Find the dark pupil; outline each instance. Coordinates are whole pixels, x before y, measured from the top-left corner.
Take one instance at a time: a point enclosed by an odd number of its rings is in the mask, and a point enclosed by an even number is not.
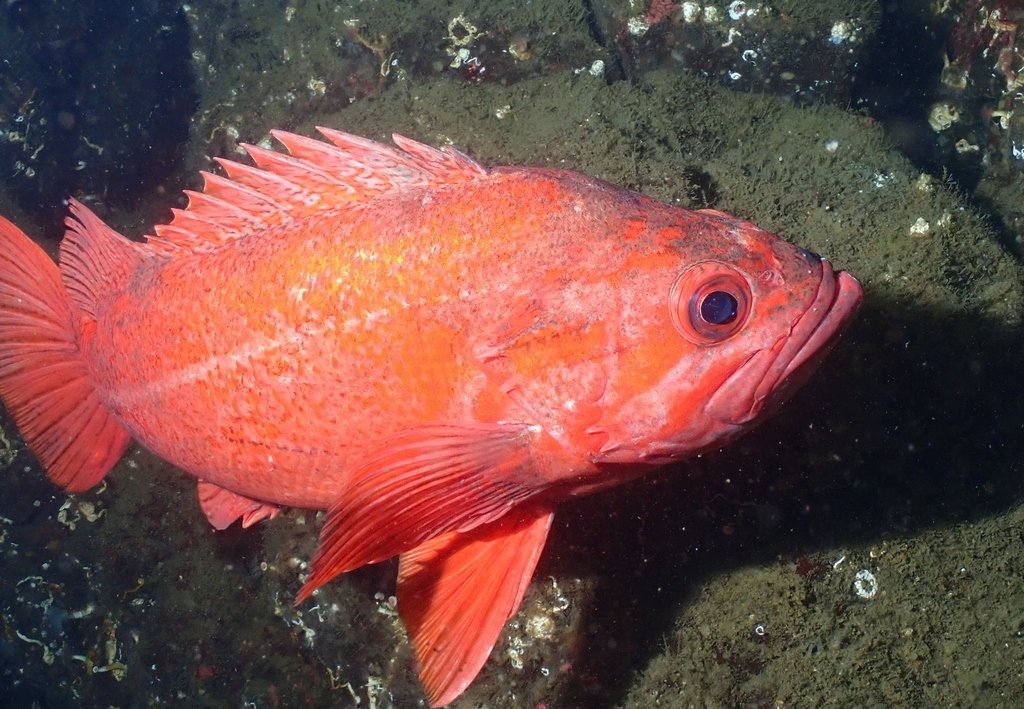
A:
[[[726,291],[713,291],[704,298],[700,305],[700,315],[704,321],[714,325],[722,325],[730,323],[737,317],[738,303],[735,297]]]

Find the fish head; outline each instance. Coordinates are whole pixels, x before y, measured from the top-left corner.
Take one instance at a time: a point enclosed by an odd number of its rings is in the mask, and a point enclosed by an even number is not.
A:
[[[647,272],[647,292],[624,296],[631,304],[617,306],[618,332],[622,334],[602,397],[601,420],[587,429],[596,447],[592,463],[663,464],[717,447],[754,426],[802,384],[826,354],[862,302],[863,289],[851,274],[835,270],[827,260],[782,240],[749,223],[709,210],[691,214],[693,223],[661,229],[661,239],[676,262]]]

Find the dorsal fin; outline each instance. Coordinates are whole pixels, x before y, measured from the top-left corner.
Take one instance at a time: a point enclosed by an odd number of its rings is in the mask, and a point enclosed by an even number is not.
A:
[[[487,169],[449,145],[439,150],[398,135],[393,136],[397,149],[364,138],[325,128],[317,128],[331,143],[276,130],[270,133],[289,150],[286,154],[247,144],[242,145],[256,164],[256,168],[217,157],[228,178],[203,172],[204,192],[185,191],[189,201],[187,209],[172,209],[174,216],[170,224],[157,226],[149,241],[156,250],[167,253],[193,252],[209,250],[264,229],[346,203],[366,200],[393,190],[435,184],[459,182],[485,175]]]
[[[67,230],[60,247],[60,270],[66,287],[74,303],[92,318],[96,318],[95,307],[102,294],[121,289],[142,261],[150,255],[146,245],[131,241],[109,227],[84,205],[73,198],[69,202],[71,214],[65,221]]]

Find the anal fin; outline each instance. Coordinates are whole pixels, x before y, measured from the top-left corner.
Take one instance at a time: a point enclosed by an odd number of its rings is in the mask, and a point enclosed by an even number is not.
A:
[[[398,609],[420,664],[420,678],[432,708],[452,702],[472,682],[487,659],[505,623],[518,609],[532,576],[547,537],[553,515],[549,507],[527,504],[515,508],[498,520],[464,533],[452,532],[430,540],[401,556],[398,580]]]
[[[198,481],[198,492],[200,505],[210,524],[217,530],[224,530],[240,517],[242,527],[247,528],[264,519],[273,519],[279,512],[281,508],[272,504],[258,501],[238,494],[204,481]]]

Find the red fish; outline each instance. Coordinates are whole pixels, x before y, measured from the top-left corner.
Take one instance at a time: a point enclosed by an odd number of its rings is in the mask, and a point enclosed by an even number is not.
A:
[[[857,309],[863,293],[854,277],[748,223],[714,210],[684,211],[574,172],[483,166],[450,147],[438,150],[395,135],[397,149],[333,130],[320,129],[331,143],[274,131],[289,155],[246,145],[257,167],[219,160],[227,177],[204,173],[205,188],[145,243],[129,242],[73,199],[58,267],[14,225],[0,218],[0,393],[28,444],[58,486],[83,491],[102,479],[133,438],[198,479],[200,504],[213,526],[250,525],[288,506],[329,511],[301,601],[337,574],[399,555],[398,608],[419,661],[421,681],[432,706],[447,704],[472,682],[523,597],[560,500],[623,483],[661,465],[715,447],[747,430],[803,380]]]

